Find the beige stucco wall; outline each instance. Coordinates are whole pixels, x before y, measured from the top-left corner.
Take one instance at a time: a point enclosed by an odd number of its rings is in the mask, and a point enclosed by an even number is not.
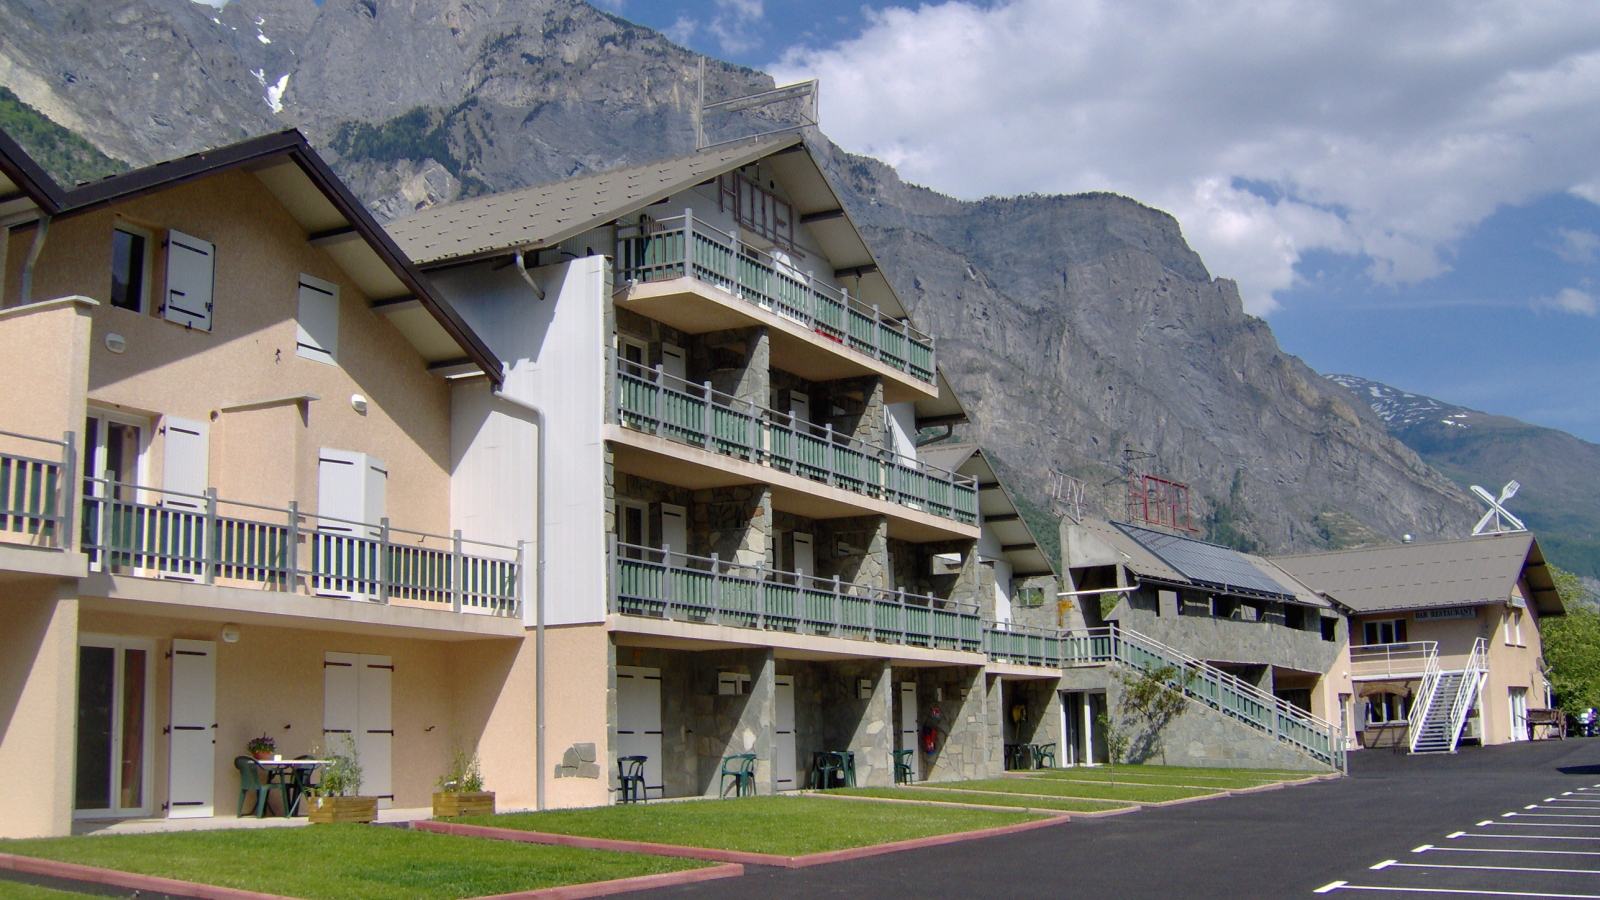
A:
[[[1350,676],[1350,645],[1347,639],[1340,647],[1339,652],[1327,671],[1316,683],[1311,696],[1312,714],[1322,719],[1340,725],[1349,744],[1353,739],[1353,719],[1348,714],[1341,719],[1339,695],[1352,695],[1350,703],[1354,703],[1352,683]]]
[[[155,639],[157,661],[152,699],[156,726],[151,760],[157,809],[167,796],[169,745],[163,731],[170,721],[171,663],[166,657],[174,638],[214,641],[217,645],[215,806],[217,817],[231,817],[237,809],[238,777],[232,760],[246,753],[246,741],[265,732],[277,741],[277,752],[288,758],[311,753],[322,741],[325,653],[331,651],[392,656],[394,667],[392,686],[392,787],[397,809],[426,807],[455,747],[476,744],[480,722],[462,712],[486,706],[483,697],[500,695],[505,682],[503,671],[470,662],[515,654],[516,640],[457,643],[245,625],[236,644],[223,643],[217,623],[89,609],[82,612],[80,632]]]
[[[94,304],[67,300],[15,309],[0,311],[0,380],[6,387],[0,394],[0,429],[60,441],[68,430],[81,434],[84,418],[84,397],[88,374],[88,349]],[[61,459],[61,449],[50,445],[0,436],[0,452],[51,460]]]
[[[389,465],[388,512],[394,526],[445,534],[448,530],[449,394],[443,380],[428,374],[424,360],[390,323],[368,309],[369,301],[328,254],[307,244],[307,234],[253,175],[235,171],[118,204],[114,208],[54,221],[35,272],[34,300],[78,294],[102,301],[90,313],[88,396],[91,403],[145,415],[171,415],[211,423],[210,478],[225,498],[280,507],[295,498],[305,511],[315,511],[317,452],[323,446],[372,454]],[[213,332],[192,331],[159,318],[109,306],[112,229],[119,218],[155,232],[158,245],[171,228],[216,244]],[[336,283],[340,289],[338,367],[295,356],[299,273]],[[18,267],[34,234],[30,228],[11,237],[5,306],[17,303]],[[299,394],[319,395],[322,400],[265,412],[221,412],[221,407]],[[146,460],[146,479],[159,481],[163,446],[156,433]],[[156,247],[150,294],[164,295],[164,248]],[[106,333],[120,334],[127,344],[124,353],[112,354],[103,343]],[[350,396],[359,393],[370,402],[365,416],[351,409]],[[0,417],[0,429],[19,430]],[[82,430],[81,411],[70,427]],[[11,325],[0,319],[1,336]]]
[[[0,838],[22,838],[68,834],[71,826],[73,755],[75,715],[78,602],[57,580],[36,579],[0,582],[0,615],[7,624],[0,633],[0,762]]]

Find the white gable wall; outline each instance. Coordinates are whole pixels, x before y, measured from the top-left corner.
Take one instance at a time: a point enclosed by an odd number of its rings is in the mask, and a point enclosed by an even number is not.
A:
[[[541,302],[512,266],[493,271],[486,264],[432,274],[432,281],[467,322],[509,367],[502,393],[537,407],[544,413],[546,433],[545,511],[548,542],[544,550],[547,625],[601,623],[605,616],[604,454],[601,431],[605,393],[603,307],[610,285],[610,265],[604,256],[591,256],[533,270],[547,294]],[[492,398],[481,378],[460,384],[453,395],[452,430],[452,521],[465,537],[505,544],[527,541],[528,572],[523,594],[526,621],[533,622],[535,540],[537,536],[537,431],[531,415],[515,405]]]

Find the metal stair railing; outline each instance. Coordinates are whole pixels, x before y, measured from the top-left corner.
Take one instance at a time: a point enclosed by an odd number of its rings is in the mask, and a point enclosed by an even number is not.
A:
[[[1449,723],[1449,748],[1452,753],[1456,751],[1465,720],[1474,704],[1487,674],[1487,665],[1486,660],[1487,640],[1481,637],[1476,639],[1451,708]]]
[[[1112,625],[1109,629],[1109,661],[1143,670],[1168,665],[1178,667],[1181,676],[1171,686],[1183,689],[1186,696],[1267,735],[1296,748],[1333,768],[1343,770],[1346,764],[1346,750],[1341,727],[1311,714],[1205,662],[1141,634]]]
[[[1423,739],[1433,700],[1440,676],[1436,643],[1427,655],[1422,678],[1417,694],[1412,703],[1408,729],[1408,751],[1415,753],[1419,744]]]

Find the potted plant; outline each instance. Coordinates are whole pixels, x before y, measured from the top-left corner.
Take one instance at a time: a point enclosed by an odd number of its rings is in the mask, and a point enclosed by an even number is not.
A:
[[[433,814],[435,818],[475,815],[493,815],[495,811],[495,793],[484,791],[483,781],[476,752],[471,753],[458,749],[453,755],[448,772],[438,780],[439,791],[433,794]]]
[[[317,754],[326,760],[319,784],[313,788],[309,799],[308,820],[312,823],[372,823],[377,817],[377,797],[361,797],[362,772],[358,755],[351,739],[345,735],[343,749]]]
[[[247,745],[248,751],[255,760],[269,760],[273,758],[276,748],[274,739],[264,733],[259,737],[250,739]]]

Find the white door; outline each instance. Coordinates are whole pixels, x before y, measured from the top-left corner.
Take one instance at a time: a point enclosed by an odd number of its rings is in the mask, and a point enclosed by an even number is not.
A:
[[[172,680],[169,807],[169,818],[201,818],[214,816],[215,750],[216,716],[215,712],[216,642],[174,639],[172,653]]]
[[[798,429],[803,425],[811,422],[809,396],[805,393],[790,390],[789,395],[789,401],[791,414],[794,420],[794,425]]]
[[[617,757],[645,756],[644,773],[646,787],[657,790],[662,784],[661,674],[659,668],[617,666]]]
[[[366,655],[330,651],[325,654],[324,670],[325,684],[323,729],[325,750],[345,753],[353,746],[362,770],[361,796],[378,796],[380,809],[392,807],[391,767],[393,731],[391,717],[393,664],[390,656]]]
[[[1528,739],[1527,716],[1527,689],[1522,687],[1509,688],[1511,741],[1522,741]]]
[[[807,585],[806,579],[814,575],[815,558],[812,534],[796,532],[792,535],[794,572],[801,577],[799,580],[802,585]]]
[[[795,791],[800,785],[797,766],[797,746],[794,677],[786,675],[775,677],[775,741],[773,767],[776,791]]]
[[[676,382],[669,382],[668,387],[680,387],[682,382],[686,380],[686,358],[685,351],[680,347],[670,344],[662,343],[661,348],[661,365],[663,373],[679,380]]]
[[[74,776],[74,816],[85,818],[99,818],[150,815],[152,782],[149,764],[153,728],[152,703],[146,702],[153,687],[154,645],[152,641],[111,636],[80,635],[78,651],[75,745],[75,759],[67,762]]]
[[[671,564],[681,566],[685,563],[684,555],[687,549],[687,515],[684,507],[662,503],[661,508],[661,547],[670,549],[672,553]]]
[[[901,705],[900,714],[900,728],[901,736],[900,749],[909,749],[913,751],[911,757],[912,781],[920,780],[920,763],[922,755],[918,741],[917,698],[917,688],[915,682],[902,682],[900,686]]]

